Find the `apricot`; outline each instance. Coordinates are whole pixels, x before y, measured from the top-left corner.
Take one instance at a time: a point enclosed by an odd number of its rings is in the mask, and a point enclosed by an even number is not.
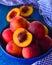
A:
[[[32,45],[27,47],[26,47],[22,49],[22,56],[27,59],[32,58],[34,58],[40,55],[40,51],[39,47],[35,44]]]
[[[16,16],[18,17],[13,18],[11,24],[10,22],[10,27],[13,32],[17,29],[23,27],[21,28],[26,28],[27,29],[30,23],[24,18],[20,16]]]
[[[13,34],[11,30],[9,29],[11,28],[9,28],[5,29],[2,33],[2,36],[3,40],[7,43],[12,40],[13,36]]]
[[[18,56],[18,57],[22,55],[22,48],[17,46],[13,41],[12,41],[8,42],[8,44],[6,46],[6,51],[10,54],[14,56]]]
[[[34,21],[29,25],[28,29],[31,33],[37,37],[37,39],[43,38],[45,35],[45,29],[42,23],[38,21]]]
[[[21,47],[25,47],[29,45],[30,45],[30,44],[32,40],[32,34],[25,29],[23,28],[19,28],[14,32],[13,36],[13,40],[17,46]]]
[[[45,31],[45,35],[48,35],[48,29],[44,24]]]
[[[6,17],[7,21],[10,22],[11,22],[11,21],[15,16],[19,16],[20,14],[20,9],[18,8],[12,8],[14,9],[10,10]]]
[[[48,35],[45,35],[44,38],[43,38],[38,41],[39,43],[39,45],[42,49],[42,51],[46,51],[45,52],[49,50],[51,48],[52,40]]]
[[[31,6],[22,6],[20,7],[21,15],[22,16],[27,17],[31,15],[33,12],[33,7]]]

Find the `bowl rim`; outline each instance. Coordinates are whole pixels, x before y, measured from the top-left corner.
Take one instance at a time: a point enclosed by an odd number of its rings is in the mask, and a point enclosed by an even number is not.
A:
[[[52,52],[52,48],[48,50],[49,51],[37,57],[28,59],[16,57],[11,55],[5,51],[2,47],[1,45],[0,47],[1,49],[7,56],[12,58],[15,59],[22,61],[24,61],[31,62],[31,61],[35,62],[39,60],[44,58]]]
[[[44,58],[52,52],[52,48],[48,50],[48,51],[41,55],[37,57],[28,59],[16,57],[11,55],[4,50],[1,44],[0,46],[1,50],[9,57],[14,58],[12,59],[17,59],[19,61],[28,62],[32,62],[32,63]],[[1,33],[1,35],[4,29],[5,29],[10,25],[8,24],[2,31]],[[1,36],[1,40],[2,39],[2,35]],[[2,45],[2,42],[1,43]]]

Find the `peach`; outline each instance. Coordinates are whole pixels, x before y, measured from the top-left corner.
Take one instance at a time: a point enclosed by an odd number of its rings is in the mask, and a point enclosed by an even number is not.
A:
[[[33,12],[33,7],[31,6],[21,6],[20,8],[21,16],[27,17],[31,15]]]
[[[7,43],[12,40],[13,36],[13,34],[11,30],[9,29],[11,28],[9,28],[5,29],[2,33],[2,36],[3,40]]]
[[[24,18],[20,16],[16,16],[18,17],[13,18],[11,24],[10,22],[10,27],[13,32],[17,29],[21,27],[24,28],[26,28],[27,29],[30,23]]]
[[[7,21],[10,22],[11,22],[11,21],[15,16],[19,16],[20,14],[20,9],[18,8],[13,8],[13,9],[9,11],[6,17]]]
[[[43,38],[38,41],[39,45],[42,49],[42,51],[48,51],[51,47],[52,43],[52,39],[47,35],[45,35],[44,38]]]
[[[34,58],[40,55],[40,51],[39,47],[35,44],[31,44],[33,45],[26,47],[22,49],[22,53],[23,57],[27,59],[32,58]]]
[[[28,30],[39,39],[45,36],[45,29],[42,23],[38,21],[34,21],[29,25]]]
[[[25,47],[29,45],[30,45],[30,44],[32,40],[32,34],[25,29],[23,28],[19,28],[14,32],[13,36],[13,40],[17,46],[21,47]]]
[[[13,41],[12,41],[8,42],[8,44],[6,46],[6,51],[10,54],[14,56],[18,56],[17,57],[21,56],[22,52],[22,48],[18,47]]]

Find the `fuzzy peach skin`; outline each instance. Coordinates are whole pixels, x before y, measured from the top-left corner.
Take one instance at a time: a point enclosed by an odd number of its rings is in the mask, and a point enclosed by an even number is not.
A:
[[[12,22],[10,24],[10,28],[13,32],[17,29],[22,27],[23,28],[27,29],[30,23],[24,18],[20,16],[18,16],[16,17],[11,20]]]
[[[34,58],[40,55],[40,53],[41,53],[39,48],[36,44],[32,44],[31,46],[26,47],[22,49],[22,53],[23,57],[27,59],[32,58]]]
[[[52,46],[52,41],[51,37],[50,37],[47,35],[45,35],[44,38],[43,38],[38,41],[39,45],[42,49],[42,51],[46,51],[45,52],[49,50]]]
[[[11,28],[6,28],[8,29],[3,30],[2,35],[3,40],[7,43],[12,40],[13,36],[13,34],[11,30],[9,29]]]
[[[13,41],[10,41],[6,46],[6,51],[10,54],[14,56],[18,56],[17,57],[21,56],[22,52],[22,48],[18,47]]]
[[[31,33],[37,37],[37,39],[43,38],[45,35],[45,29],[42,23],[38,21],[34,21],[29,25],[28,29]]]

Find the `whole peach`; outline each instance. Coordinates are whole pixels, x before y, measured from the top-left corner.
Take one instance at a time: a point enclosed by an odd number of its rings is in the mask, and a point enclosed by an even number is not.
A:
[[[14,56],[21,56],[22,52],[22,48],[18,47],[13,41],[10,41],[6,46],[6,51],[10,54]]]
[[[7,43],[12,40],[13,34],[11,30],[9,29],[11,28],[9,28],[5,29],[2,33],[2,36],[3,40]]]
[[[38,21],[34,21],[29,25],[28,30],[33,34],[39,39],[43,37],[44,37],[45,33],[45,29],[42,23]]]
[[[11,21],[13,22],[10,23],[10,27],[13,32],[17,29],[23,27],[21,28],[26,28],[27,29],[30,23],[24,18],[20,16],[16,16],[18,17],[14,17]]]
[[[40,48],[41,46],[42,51],[46,51],[45,52],[49,50],[50,49],[52,44],[52,40],[51,37],[50,37],[47,35],[45,35],[44,38],[43,38],[38,41]]]
[[[29,58],[34,58],[40,55],[40,51],[39,47],[35,44],[32,45],[27,47],[26,47],[22,49],[22,53],[23,57],[28,59]]]

